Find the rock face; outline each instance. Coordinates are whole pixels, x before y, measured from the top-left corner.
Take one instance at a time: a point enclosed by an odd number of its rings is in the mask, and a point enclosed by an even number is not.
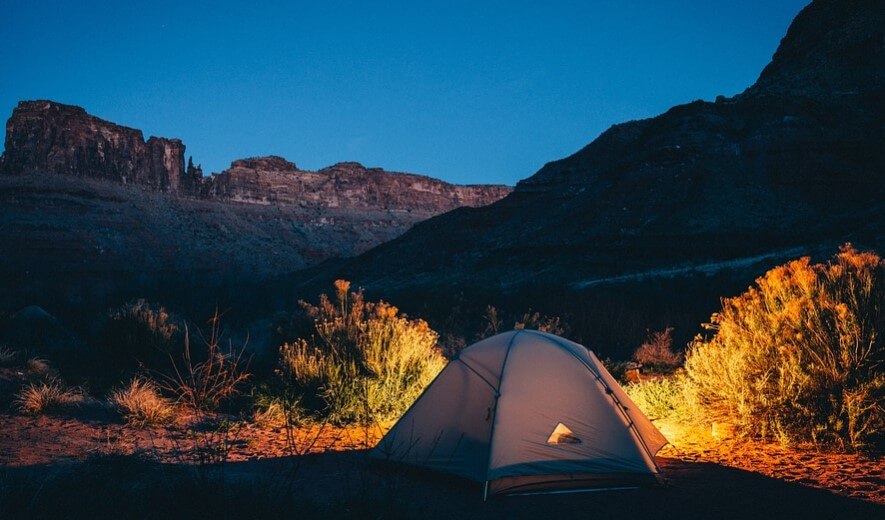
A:
[[[654,118],[615,125],[570,157],[550,163],[517,185],[515,192],[494,205],[476,209],[462,208],[419,224],[403,236],[353,259],[321,268],[303,277],[323,284],[336,277],[346,277],[386,298],[404,301],[411,295],[481,290],[491,302],[501,301],[503,294],[527,294],[533,286],[537,295],[572,289],[578,295],[550,302],[551,312],[587,312],[562,307],[568,302],[590,297],[604,287],[636,285],[623,304],[623,313],[639,321],[639,309],[648,304],[651,287],[665,279],[674,290],[657,295],[659,313],[637,327],[663,326],[673,319],[666,309],[694,299],[676,279],[729,275],[728,285],[717,279],[705,282],[713,295],[724,296],[743,288],[771,264],[806,253],[833,253],[840,242],[852,241],[861,247],[885,248],[885,35],[885,3],[857,0],[819,0],[801,11],[758,81],[739,96],[677,106]],[[695,326],[716,310],[717,297],[707,297],[710,306],[690,311]],[[614,305],[611,301],[597,305],[601,316]],[[601,322],[594,333],[615,326]]]
[[[89,115],[82,108],[42,100],[20,102],[7,122],[5,150],[0,167],[0,172],[8,174],[49,173],[112,180],[127,184],[136,184],[171,193],[189,193],[199,186],[200,178],[193,168],[185,169],[185,147],[180,140],[151,137],[145,142],[141,131],[111,123]]]
[[[291,204],[313,208],[344,208],[413,211],[429,216],[463,206],[479,206],[492,203],[508,194],[512,190],[505,186],[456,186],[426,176],[388,172],[378,168],[366,168],[357,163],[340,163],[316,172],[300,170],[294,164],[276,156],[235,160],[228,170],[204,179],[200,166],[195,167],[191,158],[185,168],[185,147],[181,140],[151,137],[145,142],[141,131],[111,123],[87,114],[82,108],[48,101],[23,101],[16,107],[7,123],[6,150],[0,162],[0,172],[7,174],[58,174],[115,181],[124,184],[140,185],[156,191],[191,197],[260,204]]]
[[[393,173],[377,168],[367,168],[357,162],[344,162],[316,171],[299,170],[295,164],[276,156],[235,160],[229,169],[206,180],[203,193],[208,197],[258,204],[295,204],[308,208],[334,207],[339,208],[371,208],[400,211],[419,211],[436,214],[464,206],[476,207],[489,204],[502,198],[512,190],[508,187],[487,185],[457,186],[424,176],[404,173]]]
[[[150,138],[145,142],[142,132],[90,116],[81,108],[45,101],[20,102],[7,124],[6,149],[0,161],[0,242],[5,247],[0,259],[0,313],[36,303],[52,311],[105,309],[127,299],[145,297],[185,312],[207,302],[230,302],[242,317],[273,300],[266,292],[258,292],[255,285],[329,259],[356,255],[402,234],[415,223],[460,206],[477,206],[497,201],[513,190],[504,186],[458,186],[420,175],[394,173],[344,162],[316,172],[299,170],[296,165],[277,156],[234,161],[230,169],[206,178],[190,158],[185,166],[185,146],[177,139]],[[276,298],[287,301],[293,294],[279,291]]]

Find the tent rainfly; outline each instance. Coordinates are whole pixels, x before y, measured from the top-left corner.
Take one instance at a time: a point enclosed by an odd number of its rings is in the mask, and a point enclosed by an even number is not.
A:
[[[585,347],[552,334],[524,330],[502,333],[465,348],[452,360],[371,452],[372,458],[410,464],[458,475],[484,484],[484,495],[625,487],[657,483],[660,471],[653,457],[668,441],[632,402],[594,354]]]

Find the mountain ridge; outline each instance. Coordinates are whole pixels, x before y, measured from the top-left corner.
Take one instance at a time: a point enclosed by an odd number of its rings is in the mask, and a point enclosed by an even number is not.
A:
[[[366,187],[376,187],[376,196],[371,200],[360,200],[359,207],[378,207],[386,203],[385,197],[396,199],[399,210],[421,210],[438,213],[463,205],[485,205],[509,193],[510,188],[502,185],[454,185],[425,175],[389,172],[381,168],[364,168],[359,162],[341,162],[317,171],[301,170],[293,163],[279,156],[254,157],[234,160],[229,169],[204,177],[201,166],[194,166],[192,156],[185,165],[186,147],[181,140],[152,136],[145,140],[141,130],[120,125],[89,114],[81,107],[47,100],[19,101],[6,125],[5,151],[0,157],[0,174],[54,174],[103,179],[126,184],[139,185],[155,191],[201,199],[236,199],[237,202],[267,203],[269,199],[280,203],[297,203],[299,201],[276,197],[275,188],[296,189],[298,195],[310,195],[310,188],[314,190],[314,206],[323,206],[318,203],[322,197],[339,199],[335,190],[342,182],[335,182],[330,187],[317,182],[305,181],[299,191],[300,178],[317,177],[317,174],[331,174],[335,181],[341,181],[341,173],[350,174],[350,178],[365,182]],[[288,180],[283,186],[274,185],[270,178],[274,177]],[[248,196],[228,196],[232,193],[248,191]],[[332,188],[320,194],[319,188]]]
[[[186,156],[186,146],[178,139],[145,137],[140,130],[115,124],[90,115],[83,108],[46,101],[20,102],[7,123],[6,146],[0,165],[0,241],[8,252],[0,257],[0,313],[36,303],[58,314],[102,310],[132,298],[149,298],[182,310],[203,309],[206,301],[229,302],[253,309],[268,297],[245,298],[264,282],[332,258],[352,256],[395,237],[422,220],[463,205],[483,205],[510,193],[510,187],[490,185],[459,186],[421,175],[389,172],[346,161],[317,171],[305,171],[280,156],[236,159],[226,171],[208,176]]]
[[[884,4],[850,0],[817,0],[800,12],[757,81],[736,97],[680,104],[655,117],[614,125],[573,155],[545,164],[537,173],[519,182],[511,195],[483,208],[462,208],[422,222],[403,235],[350,260],[332,262],[294,276],[307,293],[325,287],[333,278],[346,278],[383,298],[420,304],[419,294],[451,295],[469,291],[489,303],[508,302],[517,307],[539,306],[528,296],[567,290],[581,281],[621,277],[646,272],[692,272],[692,266],[727,265],[728,281],[708,282],[723,297],[747,285],[766,268],[788,258],[770,252],[789,251],[791,255],[832,253],[841,242],[854,241],[860,247],[885,248],[885,159]],[[680,323],[699,323],[715,310],[715,301],[702,301],[676,284],[667,304],[683,308]],[[546,307],[550,313],[569,313],[564,304],[570,299],[599,299],[592,290],[559,297]],[[665,326],[671,318],[658,313],[640,327]],[[635,298],[619,302],[626,314],[642,295],[638,285]],[[733,260],[756,257],[764,259],[747,267]],[[595,323],[596,332],[612,324]]]

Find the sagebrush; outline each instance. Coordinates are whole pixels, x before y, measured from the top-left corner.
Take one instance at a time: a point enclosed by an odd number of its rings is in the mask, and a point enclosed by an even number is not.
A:
[[[882,335],[885,316],[885,262],[873,252],[860,252],[847,245],[828,263],[814,264],[805,257],[770,270],[742,295],[724,300],[721,311],[713,316],[708,327],[716,333],[710,338],[697,338],[687,352],[685,368],[698,400],[710,416],[732,421],[747,434],[773,437],[785,442],[810,442],[839,449],[881,448],[885,426],[885,374],[882,369],[885,358]]]
[[[365,301],[362,291],[350,292],[349,282],[340,280],[335,283],[336,291],[334,301],[322,294],[318,305],[301,302],[303,310],[314,322],[313,334],[282,346],[280,350],[281,373],[286,383],[303,397],[301,404],[336,422],[385,421],[399,417],[425,387],[443,368],[445,361],[436,348],[438,336],[423,320],[413,320],[400,313],[396,307],[383,302],[373,303]]]

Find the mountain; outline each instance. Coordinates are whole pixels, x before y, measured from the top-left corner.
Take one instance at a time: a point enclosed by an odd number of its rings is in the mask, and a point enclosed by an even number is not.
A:
[[[185,156],[185,146],[180,140],[154,137],[145,140],[141,131],[111,123],[90,115],[83,108],[46,101],[21,101],[6,125],[5,153],[0,158],[0,240],[6,252],[0,256],[0,312],[35,303],[51,310],[75,306],[102,308],[128,298],[152,297],[174,307],[180,301],[225,301],[224,295],[331,258],[352,256],[401,234],[417,222],[461,206],[477,206],[494,202],[512,191],[509,187],[488,185],[458,186],[425,176],[391,172],[354,163],[340,163],[318,171],[304,171],[288,160],[276,156],[236,160],[227,171],[207,176]]]
[[[785,259],[805,254],[832,254],[841,242],[853,241],[862,247],[885,248],[885,118],[885,36],[885,3],[855,0],[817,0],[800,12],[756,83],[737,96],[676,106],[657,117],[615,125],[574,155],[549,163],[518,185],[513,193],[488,207],[458,209],[418,224],[402,236],[349,260],[329,263],[296,275],[303,287],[315,290],[337,277],[347,278],[375,294],[433,314],[424,295],[461,302],[463,296],[513,308],[530,306],[577,317],[586,325],[576,337],[592,344],[604,342],[636,345],[645,328],[676,324],[688,335],[717,308],[718,298],[743,289],[766,268]]]

